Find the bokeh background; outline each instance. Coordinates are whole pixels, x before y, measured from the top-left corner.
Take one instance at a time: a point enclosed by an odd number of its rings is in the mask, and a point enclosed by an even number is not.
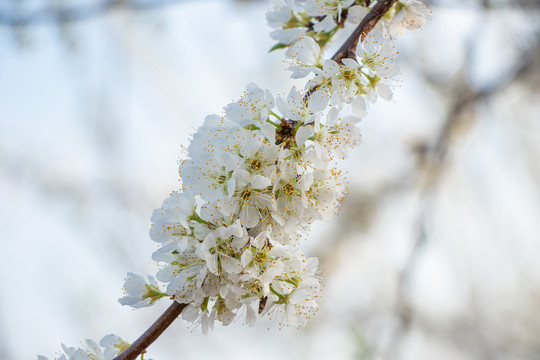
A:
[[[342,165],[352,185],[336,220],[315,225],[310,238],[301,245],[310,256],[318,256],[327,281],[319,311],[304,330],[282,329],[262,321],[252,329],[237,323],[204,336],[179,319],[148,351],[155,359],[409,359],[413,360],[540,359],[540,3],[536,1],[473,0],[429,2],[433,15],[424,28],[399,39],[401,77],[392,102],[377,101],[360,124],[363,142]],[[293,83],[302,88],[305,82],[289,80],[280,52],[267,53],[273,44],[263,15],[270,5],[267,1],[98,0],[1,0],[0,9],[0,359],[31,359],[40,354],[53,358],[61,342],[74,346],[84,338],[99,339],[111,331],[133,342],[168,305],[167,301],[136,312],[117,303],[126,271],[155,274],[158,265],[149,258],[156,246],[148,237],[151,211],[178,186],[177,164],[182,148],[207,114],[220,113],[226,104],[238,98],[249,81],[283,95]]]

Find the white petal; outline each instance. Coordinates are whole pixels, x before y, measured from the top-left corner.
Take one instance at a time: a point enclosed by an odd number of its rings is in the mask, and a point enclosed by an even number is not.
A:
[[[282,273],[284,265],[281,261],[275,261],[275,262],[271,264],[261,276],[260,278],[262,282],[266,283],[270,283],[278,276]]]
[[[207,266],[209,271],[216,275],[219,275],[218,263],[217,259],[218,260],[216,253],[215,255],[212,255],[206,258]]]
[[[255,324],[256,320],[256,313],[252,306],[250,305],[246,305],[246,323],[251,327]]]
[[[102,353],[101,349],[97,343],[93,340],[89,339],[85,339],[85,341],[86,345],[91,352],[97,355]]]
[[[377,92],[383,99],[388,101],[392,100],[393,93],[392,92],[390,88],[390,87],[385,84],[379,82],[376,87],[377,91]]]
[[[258,223],[260,219],[259,213],[251,206],[245,206],[240,212],[240,219],[242,223],[243,226],[247,228],[251,228],[258,224]]]
[[[305,30],[306,29],[300,28],[290,28],[292,29],[288,29],[282,30],[283,29],[278,29],[270,33],[271,38],[272,38],[283,44],[287,45],[291,43],[297,39],[304,34]]]
[[[212,311],[209,315],[208,318],[208,327],[210,330],[214,330],[214,322],[216,319],[216,311]]]
[[[354,24],[358,23],[367,15],[370,10],[371,9],[361,6],[353,6],[348,9],[348,12],[347,21]]]
[[[306,140],[314,134],[314,131],[313,126],[309,125],[305,125],[307,126],[301,126],[297,131],[295,137],[296,143],[299,147],[303,146]]]
[[[206,236],[200,248],[201,255],[205,258],[211,255],[209,250],[214,247],[216,246],[216,235],[213,234],[215,233],[211,233]]]
[[[221,117],[215,114],[211,114],[211,115],[206,116],[203,123],[203,127],[212,128],[217,127],[221,122]]]
[[[121,339],[118,335],[114,334],[107,334],[109,335],[105,335],[100,341],[100,345],[103,347],[111,347],[117,344],[121,341]]]
[[[288,95],[287,98],[289,105],[293,105],[298,106],[298,104],[302,103],[303,99],[302,96],[295,86],[293,86],[290,90]]]
[[[265,137],[269,140],[271,144],[275,144],[275,139],[276,127],[273,125],[267,122],[260,126],[261,130],[261,131]]]
[[[173,279],[175,271],[177,268],[176,266],[168,265],[166,267],[160,270],[156,273],[156,278],[160,281],[164,283],[168,283],[169,282]]]
[[[318,23],[314,25],[313,29],[317,32],[328,32],[335,28],[337,24],[333,17],[334,16],[326,16],[323,20]]]
[[[221,260],[221,263],[223,270],[230,274],[238,274],[242,271],[242,267],[239,260],[227,256],[223,256]]]
[[[312,112],[316,112],[323,111],[326,107],[328,103],[328,97],[326,92],[324,91],[316,91],[316,92],[312,94],[309,98],[308,103],[308,107]]]
[[[270,109],[273,108],[274,104],[274,98],[270,90],[265,90],[266,100],[267,105]]]
[[[327,76],[331,76],[339,74],[340,70],[339,65],[334,60],[328,59],[324,61],[323,69]]]
[[[248,184],[250,180],[251,174],[247,171],[243,169],[237,169],[233,172],[233,176],[236,180],[236,185],[237,183],[238,187],[242,187]]]
[[[228,197],[230,200],[234,194],[235,186],[235,182],[236,182],[234,177],[233,177],[227,181],[227,185]]]
[[[305,124],[318,123],[319,120],[322,114],[320,113],[315,113],[307,119],[304,123]]]
[[[366,108],[367,108],[365,100],[362,96],[357,96],[354,100],[352,104],[352,109],[355,115],[361,117],[365,116],[366,112]]]
[[[276,101],[276,105],[278,109],[283,116],[287,117],[290,111],[289,110],[287,103],[280,97],[278,97]]]
[[[247,267],[252,260],[253,259],[253,255],[252,251],[248,248],[242,255],[240,260],[241,264],[243,267]]]
[[[202,315],[201,320],[201,328],[204,335],[207,335],[208,331],[208,316],[206,312],[205,311]]]
[[[334,107],[328,112],[327,116],[326,123],[327,126],[331,126],[337,123],[339,113],[338,109]]]
[[[258,249],[261,249],[264,245],[268,236],[268,232],[266,231],[262,231],[262,232],[258,234],[255,238],[252,238],[251,243],[254,246]]]
[[[236,316],[236,314],[231,311],[226,311],[226,312],[222,314],[221,319],[222,325],[227,326],[233,321]]]
[[[271,215],[274,220],[280,225],[282,226],[285,225],[286,222],[284,217],[279,214],[275,212],[272,212]]]
[[[249,238],[248,236],[234,236],[232,242],[231,241],[231,246],[237,250],[240,250],[247,242]]]
[[[257,189],[259,190],[264,189],[268,187],[272,184],[270,180],[267,178],[261,175],[255,175],[251,181],[250,182],[250,187],[253,189]]]
[[[288,70],[292,72],[291,77],[293,79],[298,79],[303,78],[309,75],[311,71],[312,68],[298,65],[293,65],[288,68]]]
[[[268,119],[269,115],[269,110],[266,108],[262,108],[260,112],[260,120],[262,121],[266,121]]]
[[[197,320],[199,316],[200,312],[200,308],[191,304],[189,305],[183,309],[182,314],[182,318],[187,321],[189,322],[193,322]]]
[[[341,60],[343,64],[352,69],[357,69],[360,67],[357,61],[353,59],[347,58],[345,58]]]

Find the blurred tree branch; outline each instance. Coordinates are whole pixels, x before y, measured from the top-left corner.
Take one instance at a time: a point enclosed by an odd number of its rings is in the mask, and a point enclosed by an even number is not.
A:
[[[109,12],[120,9],[133,10],[138,11],[155,9],[178,4],[185,0],[154,0],[148,1],[126,0],[105,0],[103,1],[97,1],[91,4],[71,6],[59,6],[49,5],[41,9],[23,14],[10,13],[6,10],[0,11],[0,25],[15,27],[19,27],[44,24],[63,24],[86,20],[101,16]]]
[[[393,353],[393,349],[407,333],[414,318],[414,311],[407,301],[406,291],[408,282],[413,274],[415,265],[428,241],[427,225],[431,196],[435,187],[439,184],[445,167],[447,163],[447,154],[457,134],[464,135],[460,131],[466,121],[475,122],[474,107],[504,90],[511,84],[519,81],[529,74],[534,70],[535,58],[529,48],[523,52],[519,59],[521,59],[508,76],[503,76],[496,82],[482,89],[472,89],[464,75],[459,77],[455,92],[452,97],[454,101],[448,111],[444,122],[431,145],[423,144],[416,150],[419,161],[419,194],[422,200],[417,220],[417,233],[401,272],[399,272],[396,308],[396,312],[400,325],[395,335],[387,356]]]

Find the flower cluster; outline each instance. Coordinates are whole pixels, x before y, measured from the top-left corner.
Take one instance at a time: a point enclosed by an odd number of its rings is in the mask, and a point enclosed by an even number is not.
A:
[[[153,259],[167,264],[155,277],[167,285],[167,294],[182,303],[190,304],[183,312],[184,319],[202,324],[204,331],[216,320],[228,325],[239,314],[244,314],[247,324],[253,324],[257,314],[286,318],[287,325],[301,326],[316,309],[316,300],[320,288],[316,259],[306,257],[297,247],[300,236],[315,220],[331,219],[346,188],[341,172],[330,166],[332,158],[344,156],[359,140],[359,133],[353,124],[354,118],[339,118],[337,108],[331,108],[323,119],[327,104],[322,97],[317,101],[307,101],[302,93],[293,88],[287,97],[274,98],[269,91],[250,83],[242,99],[226,106],[225,116],[210,115],[197,131],[180,166],[180,173],[183,184],[182,192],[174,192],[152,216],[151,238],[162,246],[153,254]],[[141,300],[136,306],[150,305],[150,296],[140,296]],[[124,287],[129,291],[129,280]],[[145,283],[141,290],[149,288]]]
[[[94,340],[86,339],[82,347],[69,347],[62,344],[63,353],[58,354],[57,360],[112,360],[119,354],[130,346],[130,344],[126,342],[118,336],[114,334],[109,334],[102,338],[98,345]],[[38,360],[48,360],[45,356],[38,355]],[[141,360],[143,359],[141,354]]]
[[[347,189],[344,175],[336,166],[336,160],[344,158],[349,150],[360,142],[360,134],[355,124],[366,111],[366,100],[373,102],[378,97],[391,99],[390,81],[400,72],[395,60],[397,53],[389,34],[377,32],[368,36],[367,41],[357,46],[355,59],[323,60],[323,47],[327,38],[347,21],[357,24],[369,9],[364,1],[342,0],[329,1],[308,0],[304,1],[278,1],[266,17],[270,24],[278,29],[271,35],[287,48],[285,56],[295,61],[290,68],[295,79],[313,74],[303,90],[291,89],[287,96],[273,96],[271,92],[251,83],[239,100],[226,106],[223,115],[210,115],[196,132],[179,167],[182,189],[172,193],[153,214],[150,237],[160,245],[151,257],[164,265],[155,277],[167,287],[163,293],[153,278],[147,282],[140,276],[129,273],[124,286],[127,295],[119,302],[136,308],[151,305],[160,297],[170,297],[186,305],[182,313],[184,319],[202,326],[204,333],[217,321],[227,325],[239,318],[251,326],[259,315],[274,318],[282,325],[303,326],[316,309],[321,285],[317,258],[307,258],[298,247],[299,241],[314,221],[332,219]],[[398,15],[409,24],[420,24],[421,20],[411,21],[411,14],[421,14],[416,3],[399,2],[388,11],[387,26],[397,21]]]
[[[326,59],[321,66],[311,60],[316,58],[321,50],[315,41],[308,37],[302,37],[287,49],[286,53],[295,63],[289,67],[293,78],[302,78],[312,73],[316,75],[306,83],[306,91],[310,92],[312,97],[318,99],[322,98],[329,99],[331,106],[335,106],[341,111],[345,105],[352,104],[352,109],[355,115],[361,117],[366,113],[366,101],[375,102],[378,96],[386,100],[391,100],[393,95],[391,90],[392,82],[399,73],[399,67],[395,60],[398,53],[390,38],[375,31],[366,38],[365,43],[359,43],[356,50],[357,59],[345,58],[338,62],[332,59]]]
[[[269,35],[275,40],[279,42],[271,49],[277,49],[286,47],[292,44],[298,39],[303,36],[307,36],[314,39],[321,48],[325,46],[345,23],[358,24],[369,10],[365,1],[345,0],[274,0],[273,9],[267,13],[266,17],[269,25],[276,29]]]
[[[273,10],[266,15],[270,25],[279,28],[271,34],[279,42],[274,48],[286,48],[285,55],[290,63],[289,69],[293,78],[302,78],[312,73],[317,75],[306,84],[306,91],[320,91],[330,98],[330,104],[341,110],[344,104],[351,104],[355,115],[363,117],[366,110],[366,99],[374,103],[379,96],[386,100],[392,100],[392,82],[399,73],[399,67],[395,62],[398,53],[392,41],[406,30],[413,30],[423,25],[430,11],[419,1],[398,1],[391,7],[364,42],[359,42],[356,49],[356,58],[348,58],[336,60],[322,58],[324,47],[346,20],[352,23],[358,23],[368,13],[370,1],[361,1],[339,0],[331,1],[306,0],[294,2],[295,7],[289,2],[275,1]],[[328,21],[333,24],[331,28],[316,26]],[[299,22],[294,19],[310,19],[306,22]],[[333,22],[338,18],[338,23]]]
[[[358,24],[370,10],[373,1],[367,0],[274,0],[272,10],[267,13],[267,20],[269,25],[276,29],[269,35],[278,42],[271,50],[274,50],[291,46],[299,39],[303,37],[311,37],[322,49],[328,44],[340,28],[344,28],[346,24]],[[424,25],[426,17],[430,12],[421,2],[414,0],[397,1],[378,23],[376,30],[394,37],[402,35],[405,30],[414,30]]]

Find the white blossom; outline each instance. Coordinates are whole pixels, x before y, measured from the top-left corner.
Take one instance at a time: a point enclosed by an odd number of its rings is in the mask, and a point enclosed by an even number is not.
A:
[[[388,79],[394,77],[399,74],[399,67],[395,61],[398,52],[392,42],[388,37],[384,37],[380,32],[373,32],[368,35],[363,43],[359,43],[357,49],[357,54],[361,59],[361,63],[365,65],[383,79]]]
[[[389,23],[390,32],[394,37],[402,35],[407,30],[414,30],[421,27],[425,24],[427,17],[432,13],[422,2],[415,0],[410,0],[408,1],[399,1],[396,6],[398,10]]]
[[[103,353],[104,358],[107,359],[114,358],[130,346],[130,344],[125,341],[117,335],[113,334],[109,334],[100,339],[99,345],[104,348]]]
[[[298,254],[285,262],[285,272],[283,277],[275,280],[270,286],[271,293],[268,296],[268,305],[263,312],[271,317],[274,317],[283,324],[299,327],[305,326],[306,322],[317,310],[317,305],[316,300],[320,291],[320,280],[317,274],[318,259],[314,258],[306,259],[304,255],[298,251]]]
[[[354,0],[306,0],[306,9],[309,15],[320,17],[324,17],[324,19],[315,26],[314,30],[318,32],[324,31],[327,32],[337,26],[337,22],[341,22],[342,11],[354,4]]]
[[[239,220],[229,226],[225,227],[220,227],[206,236],[202,244],[200,250],[200,257],[205,260],[210,272],[218,276],[225,272],[229,274],[237,274],[241,272],[243,268],[240,262],[240,251],[248,240],[247,231],[241,225]]]
[[[109,334],[102,338],[99,344],[90,339],[85,339],[84,343],[79,347],[71,347],[61,344],[63,353],[61,353],[59,357],[55,357],[56,360],[111,360],[126,349],[131,345],[117,335],[113,334]],[[44,356],[38,355],[38,360],[48,360],[48,358]]]
[[[337,156],[343,158],[347,155],[349,149],[358,145],[360,139],[360,135],[355,124],[359,119],[352,117],[340,118],[337,108],[332,108],[328,113],[324,124],[318,120],[314,125],[314,145],[317,155],[321,158],[326,158],[326,156]]]
[[[226,108],[226,113],[227,119],[242,126],[253,124],[263,125],[268,119],[269,113],[274,106],[274,98],[270,91],[261,89],[255,84],[251,83],[247,87],[243,97],[236,102],[229,104]]]
[[[345,104],[352,104],[353,111],[356,115],[361,117],[365,115],[366,108],[364,99],[365,87],[369,84],[369,80],[362,70],[362,66],[354,59],[344,58],[341,65],[330,59],[325,61],[322,69],[315,71],[316,76],[306,84],[306,89],[314,89],[314,94],[323,93],[329,96],[331,104],[336,106],[341,110]]]
[[[273,209],[275,205],[268,189],[272,183],[270,179],[262,175],[257,174],[252,176],[247,170],[240,169],[236,169],[233,174],[235,180],[236,188],[233,196],[222,204],[222,211],[228,215],[237,215],[241,224],[247,228],[251,228],[257,225],[261,218],[261,212],[265,209]]]
[[[314,94],[306,101],[303,94],[293,87],[286,98],[278,97],[276,101],[277,108],[278,108],[282,115],[288,119],[296,121],[301,121],[305,123],[310,123],[314,121],[316,117],[320,116],[320,112],[325,109],[328,101],[328,99],[326,95],[322,93]]]
[[[285,26],[291,19],[295,13],[302,11],[302,7],[298,6],[295,0],[272,0],[272,9],[266,13],[266,18],[269,26],[276,28],[281,28]]]
[[[314,39],[308,36],[301,36],[288,47],[285,53],[286,57],[291,59],[293,63],[289,68],[292,73],[291,78],[301,78],[307,76],[315,68],[320,67],[321,57],[321,49]]]
[[[347,8],[353,4],[355,0],[306,0],[306,9],[309,14],[315,16],[326,16],[339,17],[343,8]]]
[[[148,275],[148,282],[142,276],[129,272],[128,272],[123,286],[125,292],[125,296],[117,300],[121,303],[120,304],[129,306],[136,308],[147,307],[153,305],[155,301],[166,295],[159,290],[158,284],[152,276]]]
[[[281,44],[289,45],[304,35],[307,29],[301,28],[291,28],[289,29],[279,29],[275,30],[270,34],[271,38],[277,41]]]
[[[164,246],[171,244],[171,250],[183,250],[187,247],[189,239],[194,237],[190,226],[191,218],[195,213],[196,202],[194,197],[187,193],[183,193],[173,192],[169,198],[164,201],[161,208],[154,211],[151,220],[153,224],[150,230],[150,238]]]

